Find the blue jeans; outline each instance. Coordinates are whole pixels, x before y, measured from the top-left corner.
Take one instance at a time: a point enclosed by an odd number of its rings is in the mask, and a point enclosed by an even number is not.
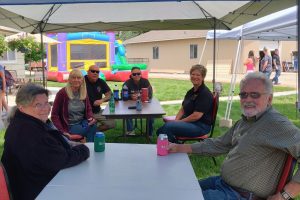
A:
[[[275,82],[273,83],[278,84],[278,79],[281,74],[281,70],[279,67],[278,70],[275,71],[276,73],[273,79],[272,78],[272,82]]]
[[[273,72],[269,71],[265,71],[263,72],[268,80],[269,78],[270,80],[271,73]]]
[[[175,121],[172,121],[165,123],[163,126],[158,129],[156,133],[157,135],[162,134],[167,134],[168,138],[170,142],[177,143],[178,141],[176,140],[175,136],[188,137],[193,137],[200,136],[208,134],[211,129],[211,126],[200,122],[189,122]]]
[[[132,119],[126,119],[126,123],[127,131],[132,131],[134,130],[133,121]],[[152,136],[153,131],[153,127],[154,119],[152,118],[150,119],[149,120],[149,124],[150,122],[149,127],[149,136]]]
[[[241,195],[237,192],[229,185],[222,180],[220,176],[214,176],[201,180],[199,180],[199,183],[202,190],[203,195],[205,200],[216,200],[220,199],[225,200],[247,200],[247,198],[241,197]]]
[[[83,136],[86,137],[87,142],[94,142],[94,136],[97,130],[97,126],[95,124],[86,127],[82,125],[83,123],[83,122],[80,123],[72,125],[69,125],[69,128],[70,134],[78,134]],[[88,123],[86,119],[84,123]]]

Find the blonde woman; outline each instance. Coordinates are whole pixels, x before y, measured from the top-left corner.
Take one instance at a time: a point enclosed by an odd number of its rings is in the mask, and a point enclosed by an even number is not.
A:
[[[72,139],[72,135],[77,134],[81,135],[86,137],[87,142],[93,142],[96,131],[96,121],[93,117],[92,109],[87,95],[86,85],[82,74],[79,69],[75,69],[70,72],[68,82],[66,86],[60,90],[56,95],[52,109],[51,118],[55,126],[68,138]]]

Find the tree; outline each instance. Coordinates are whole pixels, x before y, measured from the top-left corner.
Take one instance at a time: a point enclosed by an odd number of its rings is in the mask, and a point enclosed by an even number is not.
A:
[[[135,37],[145,32],[141,31],[120,31],[115,33],[116,37],[116,39],[120,39],[120,40],[124,41],[131,38]]]
[[[6,52],[8,49],[8,45],[6,41],[5,40],[4,36],[0,35],[0,56],[2,56],[4,52]]]
[[[41,45],[35,41],[34,37],[28,36],[26,37],[21,37],[17,39],[12,40],[8,42],[8,47],[12,50],[16,50],[25,54],[25,63],[27,63],[33,61],[39,61],[43,58],[42,57]],[[45,50],[44,53],[44,58],[45,56]]]

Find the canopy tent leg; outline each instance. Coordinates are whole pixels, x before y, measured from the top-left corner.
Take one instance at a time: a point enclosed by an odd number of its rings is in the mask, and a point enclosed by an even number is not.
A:
[[[236,71],[237,71],[237,67],[240,61],[241,50],[241,46],[243,39],[242,41],[241,37],[238,43],[237,49],[234,66],[231,80],[230,87],[228,95],[227,105],[225,113],[225,117],[220,120],[220,127],[231,127],[232,125],[232,119],[230,119],[230,115],[232,104],[235,87],[237,74]]]
[[[299,103],[300,95],[300,83],[299,79],[300,75],[299,64],[300,53],[300,49],[299,38],[298,36],[297,51],[298,67],[298,73],[297,71],[298,77],[298,94],[296,102],[296,106],[299,112],[300,112],[300,101]],[[297,35],[299,36],[300,30],[299,13],[300,15],[299,10],[300,3],[298,0],[297,2],[298,6],[297,7],[297,19],[298,17],[297,24]]]
[[[199,64],[201,64],[204,53],[204,52],[206,48],[207,40],[206,38],[202,51],[199,61],[198,65]]]

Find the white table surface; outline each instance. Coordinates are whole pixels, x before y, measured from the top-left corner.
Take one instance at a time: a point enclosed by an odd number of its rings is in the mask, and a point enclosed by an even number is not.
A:
[[[158,200],[162,199],[169,200],[182,200],[186,199],[191,200],[203,200],[202,192],[187,155],[182,153],[172,154],[165,156],[157,156],[156,151],[156,145],[148,144],[134,144],[106,143],[106,147],[105,152],[94,152],[92,143],[87,144],[90,150],[90,158],[78,165],[67,169],[61,170],[45,188],[39,195],[37,199],[62,200],[75,199],[88,200],[92,199],[115,200]]]

